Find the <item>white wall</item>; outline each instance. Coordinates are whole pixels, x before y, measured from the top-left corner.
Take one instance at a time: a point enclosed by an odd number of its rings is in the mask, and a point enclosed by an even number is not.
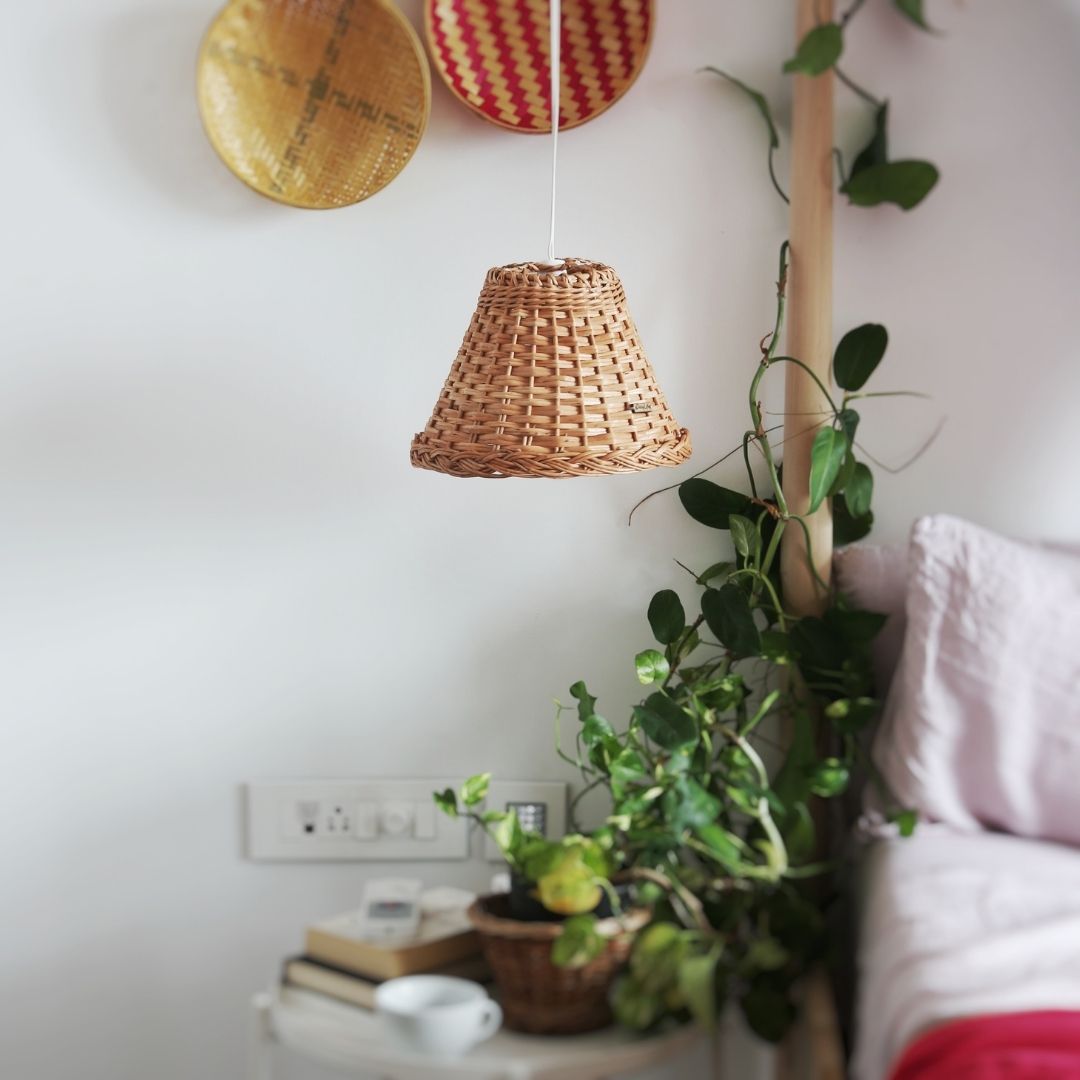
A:
[[[215,0],[44,0],[7,6],[0,40],[3,250],[0,266],[0,790],[3,869],[0,879],[0,1074],[13,1080],[222,1080],[240,1073],[244,1005],[312,918],[352,903],[363,866],[255,866],[240,859],[238,783],[255,775],[428,775],[490,769],[504,776],[560,777],[551,752],[551,699],[584,674],[617,718],[635,693],[628,658],[648,640],[643,610],[654,588],[680,582],[670,557],[706,562],[713,537],[685,522],[671,496],[653,501],[627,530],[626,510],[668,474],[561,483],[455,481],[409,468],[408,440],[427,418],[489,266],[543,253],[547,146],[484,125],[435,84],[431,127],[412,165],[370,203],[323,215],[285,209],[249,193],[216,159],[201,133],[191,85],[194,54]],[[933,404],[895,403],[867,418],[866,446],[887,461],[902,460],[946,413],[950,420],[932,452],[900,477],[878,476],[881,536],[897,538],[920,513],[947,508],[1008,532],[1062,536],[1080,534],[1075,473],[1080,357],[1074,333],[1080,224],[1077,206],[1080,14],[1074,2],[929,4],[944,37],[921,36],[875,0],[854,23],[848,69],[892,97],[894,154],[930,156],[943,169],[940,189],[914,213],[838,209],[836,330],[870,319],[887,323],[893,344],[879,383],[934,391]],[[751,107],[697,67],[716,62],[763,86],[788,112],[778,66],[790,48],[789,5],[745,0],[661,0],[656,44],[642,79],[616,109],[564,138],[560,247],[616,266],[673,409],[694,432],[696,469],[738,442],[756,342],[771,324],[775,255],[786,221],[765,180],[763,134]],[[841,129],[849,161],[869,118],[842,94]],[[478,883],[487,869],[475,863],[446,876]]]

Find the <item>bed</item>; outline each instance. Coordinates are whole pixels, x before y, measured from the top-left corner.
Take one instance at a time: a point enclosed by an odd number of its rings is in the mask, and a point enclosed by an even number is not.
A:
[[[854,1041],[850,1074],[857,1080],[1080,1080],[1080,697],[1080,559],[1076,548],[1009,541],[952,518],[936,517],[917,523],[910,544],[900,548],[858,547],[838,552],[835,567],[839,587],[864,607],[890,614],[874,649],[878,678],[889,697],[873,755],[903,802],[921,809],[920,825],[908,839],[869,819],[857,876],[858,928]]]
[[[862,860],[858,965],[857,1038],[851,1073],[858,1080],[883,1080],[917,1037],[957,1018],[991,1017],[993,1023],[1003,1014],[1078,1010],[1069,1022],[1080,1029],[1080,853],[1068,846],[993,833],[961,834],[942,824],[923,824],[911,838],[882,839],[871,844]],[[1073,1061],[1074,1074],[1080,1075],[1080,1056]]]

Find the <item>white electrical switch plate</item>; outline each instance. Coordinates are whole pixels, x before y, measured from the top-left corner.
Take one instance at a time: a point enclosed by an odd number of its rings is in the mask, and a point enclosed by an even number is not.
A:
[[[504,811],[514,807],[523,827],[536,831],[549,838],[562,837],[566,831],[567,809],[567,784],[561,782],[505,781],[491,781],[484,809]],[[485,857],[492,862],[502,861],[503,857],[495,843],[488,837],[485,841]]]
[[[435,812],[433,791],[459,787],[460,780],[442,779],[426,780],[276,780],[251,782],[246,786],[247,854],[254,861],[368,861],[464,859],[468,857],[467,823]]]

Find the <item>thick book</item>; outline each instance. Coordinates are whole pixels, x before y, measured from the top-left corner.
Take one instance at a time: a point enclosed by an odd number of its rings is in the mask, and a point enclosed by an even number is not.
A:
[[[370,1009],[374,1008],[375,990],[382,980],[369,979],[327,964],[308,956],[298,956],[286,959],[283,963],[282,980],[283,985],[303,988],[363,1008]],[[492,974],[481,956],[475,956],[426,973],[464,978],[484,984],[490,981]]]
[[[410,974],[425,973],[480,955],[479,940],[464,911],[443,912],[423,918],[415,936],[406,940],[373,942],[364,938],[364,923],[355,910],[309,926],[306,932],[305,955],[332,967],[375,980],[384,980]]]

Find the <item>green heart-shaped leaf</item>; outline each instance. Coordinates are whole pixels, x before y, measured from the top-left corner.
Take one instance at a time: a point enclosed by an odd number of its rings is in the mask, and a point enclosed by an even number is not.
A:
[[[559,937],[554,941],[551,952],[551,960],[556,966],[563,967],[576,968],[584,966],[604,952],[608,943],[596,928],[596,918],[591,913],[569,917],[563,925]]]
[[[715,1028],[717,1016],[716,973],[719,954],[716,950],[706,954],[689,957],[680,964],[678,974],[678,987],[694,1018],[700,1026],[709,1032]]]
[[[860,419],[859,413],[853,409],[849,408],[843,408],[838,415],[837,420],[840,427],[848,437],[849,444],[853,444]]]
[[[654,595],[649,605],[647,616],[652,631],[657,641],[663,644],[670,644],[679,638],[686,626],[685,612],[679,596],[672,590],[661,590]]]
[[[805,35],[799,44],[795,56],[787,61],[783,67],[784,73],[799,73],[816,76],[831,68],[839,58],[843,49],[843,31],[837,23],[826,23],[814,28]]]
[[[719,590],[708,588],[702,596],[702,612],[709,627],[723,645],[730,649],[736,658],[756,655],[760,650],[760,634],[754,620],[747,596],[739,586],[730,583]]]
[[[871,506],[873,490],[873,475],[869,467],[861,462],[857,462],[851,475],[844,489],[844,497],[849,511],[854,518],[861,518],[868,514]]]
[[[904,809],[893,814],[889,820],[897,825],[901,837],[909,837],[914,833],[918,820],[918,815],[917,811],[909,809]]]
[[[749,498],[745,495],[700,478],[693,478],[681,484],[679,488],[679,497],[688,514],[697,521],[712,528],[725,529],[729,528],[730,513],[745,514],[752,505]]]
[[[766,981],[766,977],[755,980],[741,998],[740,1005],[748,1025],[763,1041],[779,1043],[795,1018],[795,1010],[786,989]]]
[[[613,784],[623,786],[646,776],[646,768],[639,754],[631,748],[625,748],[611,761],[609,769]]]
[[[656,691],[641,705],[633,709],[634,715],[645,734],[658,746],[667,750],[673,750],[695,743],[698,737],[697,725],[692,717],[664,693]]]
[[[640,652],[635,658],[635,667],[637,676],[640,682],[645,685],[663,681],[668,675],[670,671],[670,666],[666,657],[657,650],[650,649]]]
[[[468,778],[462,786],[460,792],[461,802],[468,807],[474,806],[486,798],[492,773],[483,773]]]
[[[888,344],[887,328],[879,324],[867,323],[854,328],[844,335],[837,346],[833,361],[833,372],[836,382],[842,389],[853,392],[862,388],[882,359]]]
[[[735,837],[720,826],[714,823],[703,825],[695,830],[696,834],[708,847],[711,855],[723,866],[729,870],[733,870],[741,864],[742,860],[741,850]]]
[[[851,170],[851,177],[873,166],[884,164],[888,159],[887,153],[888,143],[887,131],[888,115],[888,103],[884,102],[875,112],[874,121],[874,129],[871,139],[855,158]]]
[[[850,775],[848,767],[842,762],[835,758],[826,758],[819,762],[813,769],[809,777],[810,789],[814,794],[824,798],[834,797],[842,793],[847,787]]]
[[[443,813],[452,818],[458,818],[458,812],[456,793],[450,787],[442,791],[433,793],[433,798],[436,805]]]
[[[579,680],[572,685],[569,689],[570,694],[578,701],[578,710],[579,720],[583,723],[594,711],[597,699],[589,693],[585,683]]]
[[[761,539],[753,522],[748,518],[740,514],[731,514],[729,521],[729,526],[736,551],[745,559],[750,559],[755,557],[760,549]]]
[[[811,464],[809,486],[810,505],[808,512],[812,513],[820,507],[837,477],[849,448],[848,438],[844,432],[830,427],[820,429],[815,437],[811,451]]]
[[[582,742],[589,750],[599,745],[610,746],[616,738],[614,730],[609,722],[599,714],[593,714],[586,719],[581,730]]]
[[[836,547],[841,547],[855,542],[862,539],[870,533],[874,520],[872,511],[859,518],[852,517],[846,505],[846,501],[838,500],[833,505],[833,542]]]
[[[883,203],[893,203],[905,210],[911,209],[923,200],[937,183],[940,174],[936,167],[928,162],[916,160],[901,160],[873,165],[851,176],[841,188],[842,193],[846,194],[852,204],[862,206],[874,206]]]
[[[906,17],[922,29],[932,32],[932,27],[926,22],[923,10],[923,0],[894,0],[896,8]]]

